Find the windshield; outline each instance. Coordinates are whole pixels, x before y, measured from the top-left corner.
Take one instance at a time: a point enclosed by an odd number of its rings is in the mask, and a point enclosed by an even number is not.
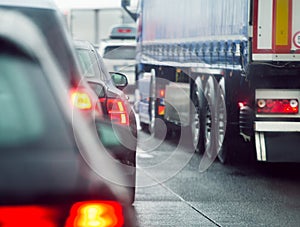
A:
[[[136,47],[134,46],[107,46],[104,51],[104,53],[103,57],[107,59],[117,59],[130,60],[134,60],[136,56]]]

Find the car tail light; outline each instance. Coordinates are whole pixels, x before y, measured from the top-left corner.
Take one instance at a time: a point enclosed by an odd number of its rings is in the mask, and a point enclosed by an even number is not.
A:
[[[80,110],[91,110],[93,106],[92,105],[92,101],[90,95],[86,91],[79,89],[73,89],[72,91],[71,89],[70,95],[72,106],[77,108]]]
[[[129,125],[129,118],[125,104],[123,100],[116,98],[108,98],[107,101],[106,105],[107,107],[107,111],[112,122],[122,125]]]
[[[79,202],[73,205],[71,209],[70,214],[67,220],[65,227],[119,227],[123,226],[124,222],[124,218],[122,213],[122,209],[121,205],[117,202],[111,201],[93,201],[89,202]]]
[[[132,30],[128,28],[119,28],[118,31],[118,33],[128,33],[132,32]]]
[[[0,210],[0,226],[3,227],[14,227],[18,226],[23,227],[39,227],[43,226],[44,227],[53,227],[57,226],[57,220],[59,216],[59,214],[58,210],[50,208],[39,206],[9,206],[7,207],[1,207]]]
[[[294,99],[258,99],[256,103],[257,103],[257,113],[274,114],[297,114],[299,111],[299,104],[298,100]]]

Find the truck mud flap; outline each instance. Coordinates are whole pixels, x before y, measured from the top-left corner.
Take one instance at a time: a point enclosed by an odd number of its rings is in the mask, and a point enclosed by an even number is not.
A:
[[[275,162],[300,162],[300,132],[256,132],[255,135],[256,153],[258,161]]]

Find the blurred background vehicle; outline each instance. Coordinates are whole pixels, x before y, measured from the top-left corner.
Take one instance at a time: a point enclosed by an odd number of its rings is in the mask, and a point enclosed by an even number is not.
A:
[[[41,1],[37,0],[28,1],[12,0],[0,0],[0,9],[9,9],[17,11],[29,17],[36,25],[41,31],[45,38],[50,50],[54,56],[58,66],[62,69],[66,79],[70,84],[74,88],[76,88],[80,82],[81,78],[76,59],[70,36],[68,32],[66,24],[60,11],[58,11],[56,5],[50,0]]]
[[[76,51],[82,71],[84,77],[93,90],[94,90],[98,97],[102,107],[104,116],[110,121],[115,134],[107,136],[104,134],[101,138],[106,148],[109,149],[111,155],[117,159],[122,163],[133,168],[124,168],[124,172],[130,181],[131,201],[134,202],[135,190],[136,173],[135,169],[136,165],[137,131],[136,121],[134,112],[125,95],[120,89],[126,87],[127,83],[127,79],[125,75],[114,73],[112,77],[107,71],[104,63],[98,52],[89,41],[75,40],[74,42]],[[111,145],[106,143],[106,137],[116,137],[116,139],[119,143]]]
[[[124,93],[129,96],[130,103],[134,103],[135,81],[136,49],[136,43],[135,39],[136,33],[136,27],[129,25],[124,24],[120,25],[117,25],[112,28],[109,39],[104,39],[100,42],[99,51],[107,68],[108,72],[118,72],[122,73],[126,75],[128,79],[128,84],[124,90]]]
[[[128,23],[135,24],[131,17],[125,12],[123,8],[119,7],[97,7],[89,6],[89,4],[86,4],[85,8],[72,8],[64,11],[67,21],[70,32],[73,38],[81,40],[86,40],[90,42],[95,45],[99,44],[99,40],[110,38],[109,37],[112,27],[118,24]]]
[[[0,219],[1,226],[90,226],[91,222],[95,226],[135,226],[135,215],[127,192],[124,187],[118,187],[104,179],[108,179],[112,182],[125,185],[127,184],[115,160],[109,157],[90,124],[74,106],[65,104],[70,103],[69,86],[65,79],[65,73],[57,66],[57,62],[41,32],[29,18],[15,11],[0,9],[0,101],[2,106],[1,110],[0,127]],[[97,127],[101,127],[99,118],[96,122]],[[39,11],[36,7],[33,11]]]

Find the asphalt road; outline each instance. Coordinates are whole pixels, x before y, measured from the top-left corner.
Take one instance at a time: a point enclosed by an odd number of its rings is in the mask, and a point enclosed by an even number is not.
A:
[[[199,165],[203,157],[198,154],[186,152],[184,147],[178,148],[177,143],[178,139],[169,140],[163,143],[155,138],[149,138],[149,134],[139,131],[139,147],[137,155],[138,160],[136,201],[134,205],[138,218],[139,226],[143,227],[156,226],[154,227],[165,226],[251,226],[300,226],[300,164],[280,164],[246,163],[232,166],[225,166],[216,161],[204,172],[199,172]]]

